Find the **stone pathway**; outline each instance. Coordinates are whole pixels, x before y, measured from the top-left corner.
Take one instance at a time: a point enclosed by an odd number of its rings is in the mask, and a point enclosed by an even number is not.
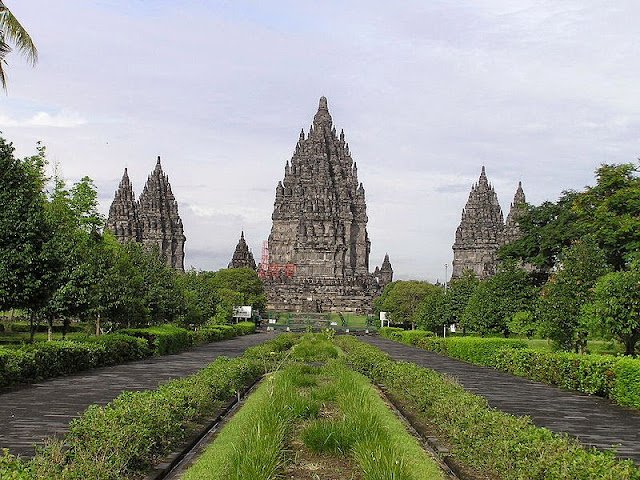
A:
[[[454,377],[468,391],[485,397],[491,406],[508,413],[516,415],[528,415],[537,426],[545,427],[555,432],[564,432],[575,437],[584,444],[602,449],[610,449],[614,444],[619,457],[630,458],[640,465],[640,412],[618,406],[606,399],[561,389],[515,376],[490,368],[478,366],[389,340],[375,336],[359,337],[367,342],[380,348],[395,359],[414,363]]]
[[[258,333],[203,345],[179,354],[162,356],[111,367],[100,368],[69,376],[52,379],[0,394],[0,449],[7,448],[14,454],[31,457],[34,453],[34,444],[39,443],[46,437],[66,432],[69,421],[81,414],[90,404],[106,404],[123,391],[131,391],[153,389],[161,383],[196,372],[220,356],[235,357],[241,355],[245,349],[271,339],[273,335]]]

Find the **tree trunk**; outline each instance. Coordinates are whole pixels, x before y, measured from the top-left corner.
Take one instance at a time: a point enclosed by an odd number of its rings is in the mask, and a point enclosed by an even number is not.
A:
[[[70,321],[69,319],[65,317],[63,321],[62,338],[63,340],[66,339],[66,334],[67,334],[70,323]]]
[[[634,356],[635,358],[635,346],[638,340],[639,335],[635,334],[637,335],[632,335],[628,337],[624,338],[625,351],[625,355]]]
[[[35,318],[35,314],[32,310],[30,313],[30,336],[29,343],[33,343],[34,342],[35,330],[35,322],[34,324]]]

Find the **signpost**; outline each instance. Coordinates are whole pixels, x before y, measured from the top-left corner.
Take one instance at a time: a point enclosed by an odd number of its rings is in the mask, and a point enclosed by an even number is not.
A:
[[[233,309],[233,318],[237,323],[242,320],[247,320],[252,318],[252,306],[235,306]]]

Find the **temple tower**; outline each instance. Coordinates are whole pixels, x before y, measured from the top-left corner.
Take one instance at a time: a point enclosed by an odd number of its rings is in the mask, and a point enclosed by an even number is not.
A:
[[[393,281],[393,270],[389,258],[388,254],[385,254],[383,262],[379,270],[379,282],[382,288]]]
[[[163,173],[159,156],[156,166],[149,177],[137,203],[126,169],[109,211],[107,227],[121,242],[134,241],[140,242],[150,249],[157,246],[161,255],[166,261],[168,265],[177,270],[184,271],[184,246],[186,239],[181,218],[178,212],[178,204],[172,192],[168,177]]]
[[[137,210],[137,205],[131,183],[128,174],[126,167],[124,173],[114,197],[114,199],[110,207],[107,224],[107,229],[113,233],[120,243],[125,243],[131,241],[140,241],[140,231]]]
[[[296,264],[296,276],[314,278],[320,277],[339,278],[368,274],[370,245],[366,227],[367,219],[364,187],[358,181],[356,164],[352,160],[343,132],[337,135],[328,109],[326,97],[322,97],[307,136],[302,131],[290,163],[286,162],[284,180],[278,183],[272,219],[273,224],[269,240],[270,263],[279,264]]]
[[[503,241],[502,235],[504,227],[503,215],[495,191],[488,181],[485,170],[483,165],[478,183],[473,186],[462,214],[461,222],[456,231],[455,240],[453,247],[454,254],[452,279],[459,278],[465,270],[471,270],[480,278],[485,278],[494,274],[496,270],[497,262],[496,254]]]
[[[522,235],[519,223],[519,220],[525,212],[526,199],[521,182],[519,182],[513,201],[511,204],[509,213],[508,213],[503,234],[503,245],[520,239]]]
[[[231,261],[228,266],[228,268],[249,268],[255,270],[257,269],[254,257],[247,244],[244,237],[244,233],[242,230],[241,236],[235,250]]]
[[[358,173],[343,132],[336,133],[325,97],[321,97],[318,108],[308,133],[301,132],[290,162],[286,162],[283,180],[276,185],[272,227],[268,242],[268,266],[262,265],[259,272],[264,280],[270,309],[290,311],[370,311],[372,298],[379,292],[379,283],[369,271],[370,242],[367,230],[367,216],[364,186],[358,181]]]

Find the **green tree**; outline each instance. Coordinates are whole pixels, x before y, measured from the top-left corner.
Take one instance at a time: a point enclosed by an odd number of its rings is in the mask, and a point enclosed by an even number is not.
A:
[[[47,288],[45,280],[48,268],[43,256],[43,249],[52,232],[50,226],[46,221],[45,209],[46,199],[44,192],[44,186],[46,179],[44,172],[46,161],[43,147],[38,147],[38,154],[23,160],[16,159],[13,154],[14,147],[0,136],[0,309],[20,308],[34,313],[42,304]]]
[[[515,313],[527,310],[531,308],[537,293],[532,277],[529,273],[512,262],[507,262],[500,265],[497,273],[492,277],[481,282],[471,296],[463,314],[461,323],[464,329],[484,335],[498,333],[508,336],[510,332],[509,323]]]
[[[185,303],[183,316],[182,320],[185,325],[192,326],[197,326],[205,323],[216,314],[217,296],[216,289],[213,284],[214,272],[202,272],[193,270],[186,272],[182,275],[177,276],[176,280],[179,288],[182,290]]]
[[[471,297],[480,283],[474,272],[466,269],[460,277],[451,281],[446,293],[446,312],[448,324],[457,324],[461,322],[464,312]]]
[[[443,288],[437,288],[429,292],[419,306],[414,314],[414,322],[419,328],[437,333],[442,332],[444,325],[448,324],[448,305],[446,296]]]
[[[636,266],[629,271],[623,271],[611,272],[598,279],[594,289],[592,302],[583,309],[584,320],[591,330],[608,338],[615,337],[625,345],[625,354],[630,355],[635,355],[635,348],[640,338],[640,269]]]
[[[640,250],[640,180],[637,166],[629,163],[618,165],[603,164],[596,171],[597,182],[595,186],[589,187],[574,200],[573,209],[577,213],[580,234],[593,236],[606,255],[608,263],[616,270],[624,270],[629,263],[631,254]]]
[[[211,279],[211,283],[216,290],[226,289],[240,293],[239,304],[235,305],[250,305],[256,310],[263,311],[266,305],[266,296],[264,292],[264,285],[254,270],[247,268],[239,268],[237,269],[231,268],[229,269],[222,269],[216,272]]]
[[[597,279],[609,269],[604,252],[590,236],[577,241],[560,256],[560,266],[557,272],[552,275],[542,289],[541,295],[536,307],[536,315],[541,323],[542,333],[552,339],[557,348],[577,351],[585,346],[586,336],[586,330],[580,326],[581,307],[592,299],[592,289]]]
[[[0,0],[0,83],[6,91],[6,74],[4,68],[6,64],[6,57],[12,50],[12,45],[33,65],[37,64],[38,52],[29,34],[12,13],[4,4],[2,0]]]
[[[619,165],[602,164],[596,171],[596,186],[587,187],[583,192],[564,192],[558,202],[546,202],[538,207],[529,207],[526,213],[519,222],[523,232],[523,238],[503,247],[499,253],[500,259],[512,259],[539,267],[541,285],[548,279],[548,274],[558,267],[561,252],[574,242],[586,236],[591,236],[603,251],[609,264],[616,270],[623,270],[630,262],[631,255],[640,249],[640,180],[637,166],[629,163]]]
[[[385,287],[382,294],[375,302],[375,306],[378,311],[387,311],[392,322],[403,323],[411,322],[414,326],[416,318],[415,316],[416,312],[427,296],[440,288],[427,282],[419,281],[397,281],[391,283]]]

